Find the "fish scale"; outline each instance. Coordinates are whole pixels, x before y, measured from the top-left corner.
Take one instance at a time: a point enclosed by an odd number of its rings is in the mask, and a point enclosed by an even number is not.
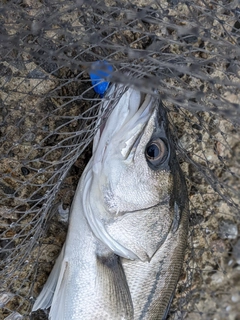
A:
[[[105,319],[146,320],[165,319],[180,275],[186,245],[188,228],[188,199],[185,181],[177,160],[165,110],[159,99],[154,96],[143,94],[133,88],[125,88],[121,85],[113,85],[108,93],[117,92],[121,94],[117,104],[94,138],[93,154],[80,179],[71,208],[69,228],[65,244],[48,280],[33,307],[33,312],[39,308],[45,309],[51,306],[49,319],[54,320]],[[111,109],[112,100],[108,100],[109,106],[105,104],[102,112]],[[124,116],[119,123],[116,114]],[[148,150],[155,150],[155,153],[148,154]]]

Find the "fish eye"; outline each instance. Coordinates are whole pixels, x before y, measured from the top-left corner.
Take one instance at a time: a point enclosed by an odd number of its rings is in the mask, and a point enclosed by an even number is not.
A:
[[[168,149],[165,143],[162,139],[158,138],[159,139],[153,140],[146,146],[145,153],[146,158],[152,165],[157,166],[163,163],[167,159],[168,153]]]

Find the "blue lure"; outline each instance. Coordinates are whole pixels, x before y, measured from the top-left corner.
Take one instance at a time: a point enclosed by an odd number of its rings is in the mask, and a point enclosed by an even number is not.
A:
[[[102,97],[107,90],[109,86],[110,81],[106,81],[106,79],[113,71],[113,66],[107,62],[105,61],[97,61],[93,63],[93,70],[91,70],[90,74],[91,82],[93,86],[94,91],[100,95]]]

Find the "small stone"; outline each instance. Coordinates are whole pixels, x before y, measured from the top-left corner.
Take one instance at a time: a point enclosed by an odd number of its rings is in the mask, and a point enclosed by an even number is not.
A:
[[[240,294],[239,294],[235,293],[237,294],[232,295],[231,299],[233,303],[234,302],[235,303],[239,301],[240,299]]]
[[[0,293],[0,308],[2,308],[10,301],[13,296],[14,298],[14,295],[12,293],[8,292],[4,292]]]
[[[233,256],[236,260],[236,261],[240,266],[240,238],[233,247],[233,251],[232,252]]]
[[[28,175],[30,173],[29,169],[25,167],[21,167],[21,171],[24,176]]]
[[[227,306],[226,309],[227,312],[230,312],[232,308],[230,307],[232,306]]]
[[[61,202],[58,207],[59,219],[61,221],[66,223],[67,221],[68,223],[69,215],[69,208],[64,209],[63,206],[63,205]]]
[[[216,273],[211,276],[212,282],[216,284],[220,284],[224,282],[225,279],[224,274],[220,273],[222,272],[218,272]]]
[[[34,141],[35,137],[35,134],[33,132],[27,131],[29,132],[26,132],[24,137],[25,141],[30,142]]]
[[[221,239],[236,239],[238,235],[238,231],[237,226],[235,223],[230,220],[222,220],[222,221],[219,226],[219,235]]]

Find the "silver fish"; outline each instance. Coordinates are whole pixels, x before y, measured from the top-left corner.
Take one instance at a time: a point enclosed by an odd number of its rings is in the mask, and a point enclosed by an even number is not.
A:
[[[80,320],[105,319],[116,320],[165,319],[180,275],[187,240],[188,224],[188,202],[186,185],[176,157],[165,110],[158,98],[147,94],[143,94],[134,89],[113,85],[110,90],[108,96],[124,91],[105,123],[100,123],[93,145],[93,154],[79,182],[71,208],[70,222],[66,242],[44,287],[33,306],[33,310],[51,308],[49,316],[50,320]],[[110,99],[103,103],[103,114],[108,111],[114,100]]]

